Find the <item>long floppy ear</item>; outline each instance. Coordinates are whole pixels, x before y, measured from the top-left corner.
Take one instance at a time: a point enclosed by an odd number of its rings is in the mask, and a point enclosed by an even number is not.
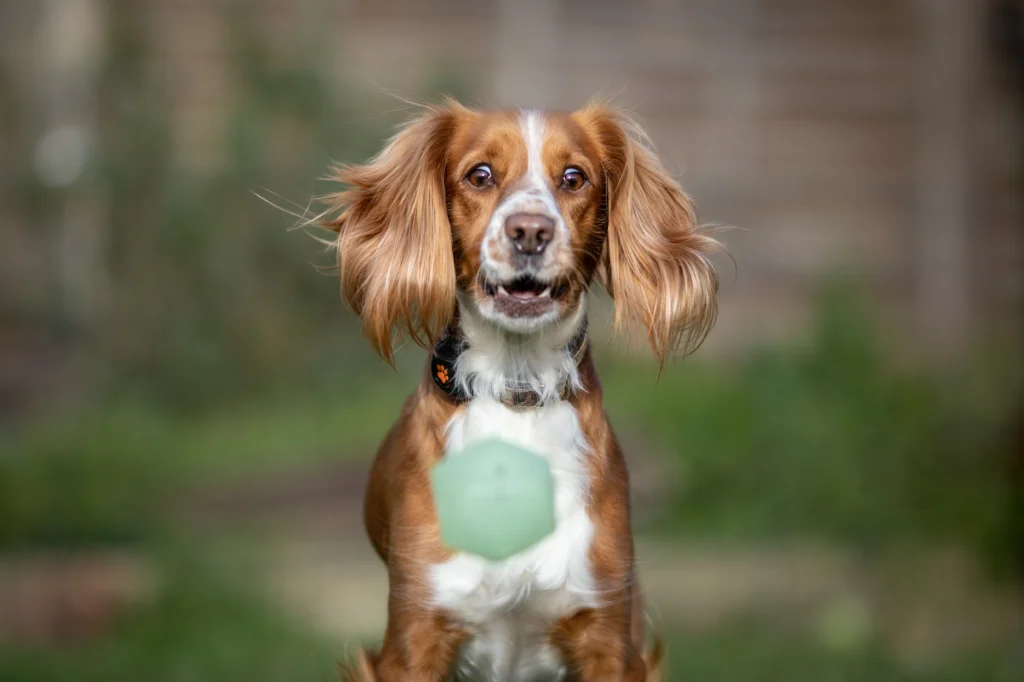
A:
[[[338,233],[336,242],[343,298],[361,319],[364,333],[378,353],[391,364],[395,341],[404,333],[422,347],[432,347],[451,320],[456,304],[456,275],[444,180],[447,148],[458,116],[463,110],[452,102],[406,124],[388,143],[381,153],[365,165],[337,167],[334,178],[347,187],[327,200],[341,213],[323,226]]]
[[[693,205],[679,185],[665,169],[640,128],[624,115],[596,105],[579,112],[582,120],[596,131],[603,151],[608,220],[608,230],[600,277],[615,303],[615,324],[618,329],[637,321],[645,328],[651,347],[661,366],[674,351],[680,350],[685,354],[696,350],[712,328],[716,317],[718,279],[707,255],[722,248],[718,241],[704,233],[697,225]]]

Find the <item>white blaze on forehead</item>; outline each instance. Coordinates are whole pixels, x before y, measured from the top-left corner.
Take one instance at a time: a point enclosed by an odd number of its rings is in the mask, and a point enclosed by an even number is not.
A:
[[[504,203],[514,212],[520,211],[544,213],[556,220],[557,228],[564,227],[556,200],[548,179],[548,174],[544,164],[543,151],[546,134],[546,116],[542,111],[526,110],[519,113],[520,130],[527,150],[527,166],[526,171],[519,184],[519,189],[506,199]]]
[[[546,123],[544,115],[536,111],[526,111],[521,113],[520,120],[520,126],[527,149],[527,158],[528,162],[526,176],[529,189],[537,191],[543,191],[547,189],[542,154]]]
[[[496,281],[510,280],[517,275],[512,263],[513,248],[504,231],[505,224],[509,216],[518,213],[528,213],[545,215],[554,221],[554,235],[535,273],[539,278],[553,277],[558,267],[555,261],[559,252],[568,248],[569,238],[568,229],[562,216],[542,158],[546,132],[546,117],[543,112],[534,110],[522,110],[518,117],[520,131],[527,153],[527,164],[523,175],[508,179],[511,191],[497,206],[489,221],[481,248],[482,266],[487,276]]]

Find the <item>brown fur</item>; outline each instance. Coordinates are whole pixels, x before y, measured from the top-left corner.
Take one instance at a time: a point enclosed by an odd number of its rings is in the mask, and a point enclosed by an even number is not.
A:
[[[708,334],[716,319],[718,280],[706,256],[721,248],[717,241],[699,229],[692,202],[665,169],[649,145],[643,131],[628,118],[603,106],[593,105],[577,114],[585,124],[595,130],[605,152],[604,168],[609,186],[609,230],[602,271],[602,281],[614,299],[616,325],[621,328],[636,320],[646,329],[650,345],[661,364],[677,349],[687,353],[696,349]]]
[[[427,366],[421,383],[380,448],[372,470],[365,505],[365,525],[374,548],[388,566],[390,589],[387,632],[380,652],[365,653],[346,671],[352,681],[443,680],[465,633],[444,614],[423,607],[429,596],[424,592],[427,566],[450,558],[451,553],[441,545],[435,512],[430,495],[429,469],[442,456],[444,428],[458,407],[435,388]],[[550,638],[586,680],[648,680],[646,663],[658,664],[645,649],[645,631],[636,580],[629,512],[629,484],[624,459],[602,408],[602,392],[589,350],[580,364],[585,389],[572,397],[586,441],[592,444],[589,460],[592,490],[588,509],[596,525],[590,560],[597,588],[609,603],[604,609],[583,611],[554,625]]]
[[[477,273],[488,218],[526,170],[526,150],[513,112],[477,113],[450,102],[409,124],[367,165],[339,169],[338,178],[349,187],[333,198],[340,212],[327,226],[337,232],[343,296],[359,316],[372,345],[390,362],[395,333],[405,332],[420,345],[430,346],[456,314],[456,289],[480,298],[484,295]],[[706,256],[718,243],[698,230],[691,203],[627,119],[603,106],[593,105],[573,114],[549,114],[543,162],[553,176],[569,164],[579,167],[589,180],[582,190],[558,193],[559,207],[572,235],[568,249],[552,256],[571,270],[569,291],[562,303],[565,313],[572,311],[597,275],[615,298],[618,325],[635,318],[646,328],[651,347],[661,363],[676,349],[693,350],[714,322],[717,281]],[[447,614],[430,608],[426,570],[452,555],[441,543],[430,491],[429,470],[444,454],[446,425],[460,407],[433,385],[430,365],[377,453],[366,494],[365,525],[372,544],[387,566],[390,584],[387,628],[380,652],[363,652],[343,673],[356,682],[441,682],[448,673],[466,633]],[[588,444],[590,487],[588,511],[596,529],[590,553],[591,572],[606,604],[566,616],[553,626],[548,639],[562,651],[578,679],[610,682],[664,679],[661,644],[647,649],[631,531],[628,476],[620,448],[603,410],[601,387],[588,349],[579,367],[584,390],[570,397]],[[489,163],[498,182],[486,189],[468,187],[462,178],[481,161]]]
[[[364,166],[337,168],[336,179],[350,187],[331,198],[335,204],[346,207],[337,218],[325,225],[338,233],[337,250],[343,297],[361,318],[364,332],[375,349],[391,363],[394,330],[398,328],[422,346],[430,345],[446,327],[455,309],[455,278],[451,236],[444,197],[443,173],[448,142],[456,120],[455,109],[437,111],[412,122],[396,135],[376,159]]]

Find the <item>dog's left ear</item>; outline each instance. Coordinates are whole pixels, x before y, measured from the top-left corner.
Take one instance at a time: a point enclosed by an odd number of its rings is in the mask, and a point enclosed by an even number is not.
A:
[[[451,228],[448,217],[444,177],[447,149],[459,116],[470,113],[452,101],[405,125],[376,158],[364,165],[339,167],[335,177],[347,187],[329,200],[341,213],[323,226],[336,232],[342,296],[361,319],[364,333],[377,351],[387,362],[391,362],[396,337],[404,333],[419,345],[431,348],[449,323],[456,308],[456,279]]]
[[[718,279],[707,255],[721,249],[719,242],[702,231],[697,224],[692,203],[679,185],[664,168],[641,129],[624,115],[600,106],[591,106],[577,114],[584,126],[595,132],[603,157],[608,221],[606,245],[599,274],[603,284],[614,299],[616,328],[621,328],[636,320],[644,327],[654,354],[662,366],[674,351],[691,352],[699,346],[712,327],[716,318]]]

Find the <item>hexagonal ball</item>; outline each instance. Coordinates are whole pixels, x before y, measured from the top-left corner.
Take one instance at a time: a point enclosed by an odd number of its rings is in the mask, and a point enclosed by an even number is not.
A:
[[[442,541],[449,548],[464,551],[495,561],[505,559],[534,545],[554,530],[554,485],[548,461],[528,450],[499,439],[477,441],[458,452],[449,454],[431,471],[431,481]]]

